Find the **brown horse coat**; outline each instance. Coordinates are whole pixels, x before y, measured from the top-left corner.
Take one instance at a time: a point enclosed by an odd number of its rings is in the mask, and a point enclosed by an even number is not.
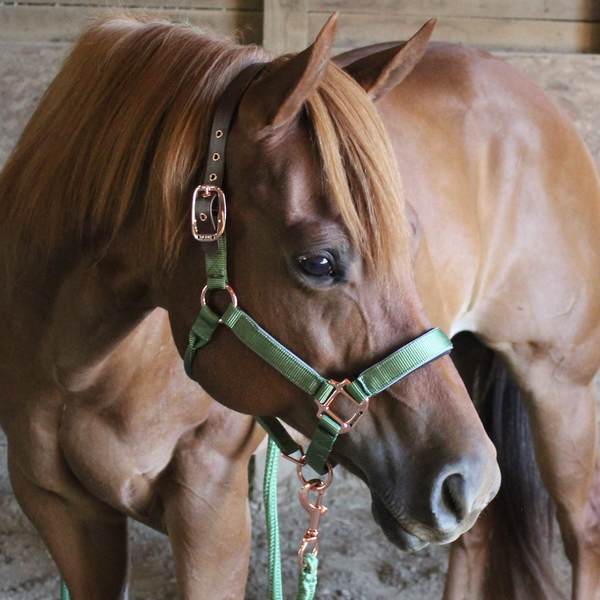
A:
[[[123,218],[113,244],[78,248],[78,254],[56,252],[49,264],[33,262],[17,277],[7,265],[1,314],[0,421],[8,436],[10,476],[18,501],[46,541],[76,600],[121,598],[126,592],[127,515],[168,533],[172,541],[181,598],[240,598],[248,564],[249,535],[246,465],[262,436],[251,420],[213,401],[183,375],[180,353],[198,305],[198,253],[187,237],[168,281],[145,265],[135,223]],[[430,320],[452,334],[469,330],[504,359],[526,396],[542,475],[558,507],[561,528],[574,569],[574,599],[591,600],[598,586],[598,521],[591,492],[596,466],[594,405],[590,382],[599,365],[597,257],[600,188],[589,154],[568,119],[535,86],[509,66],[483,53],[453,45],[434,45],[422,56],[431,31],[430,26],[403,48],[395,45],[363,49],[338,59],[376,100],[399,164],[413,227],[414,272],[419,294]],[[370,482],[381,479],[404,484],[406,499],[392,485],[373,494],[382,526],[397,544],[451,540],[467,528],[498,489],[494,454],[449,360],[429,366],[382,397],[359,436],[342,440],[336,458]],[[309,297],[314,308],[305,322],[277,303],[266,308],[247,273],[264,274],[242,268],[244,240],[254,230],[234,200],[230,226],[235,227],[231,279],[244,290],[245,308],[313,365],[337,375],[341,368],[366,365],[429,326],[403,260],[398,264],[403,287],[394,300],[377,291],[366,266],[350,254],[352,274],[360,273],[364,284],[336,297],[337,318],[320,292]],[[300,169],[297,180],[281,177],[276,193],[284,214],[261,233],[275,236],[280,223],[291,224],[278,239],[291,243],[306,235],[297,216],[310,214],[323,236],[344,239],[328,204],[308,205],[322,184],[304,176],[318,167],[298,111],[323,77],[334,30],[329,24],[312,47],[280,68],[278,79],[266,79],[261,97],[250,93],[240,109],[240,123],[265,128],[253,120],[257,105],[268,117],[266,126],[291,127],[284,141],[271,136],[259,154],[285,175],[291,166]],[[209,389],[227,390],[222,399],[228,406],[251,411],[240,387],[247,371],[263,378],[258,390],[247,393],[255,411],[264,413],[275,389],[272,409],[307,434],[315,417],[294,407],[290,390],[236,347],[230,355],[217,351],[232,344],[225,334],[215,339],[216,353],[196,361]],[[487,536],[478,528],[455,543],[446,598],[476,598],[482,580]],[[27,162],[27,145],[23,141],[0,186],[0,206],[8,207],[36,173],[14,172]],[[474,488],[468,518],[455,517],[463,498],[444,496],[449,464]],[[240,149],[230,158],[231,196],[240,198],[244,178],[252,175]],[[43,143],[45,117],[41,112],[26,134]],[[27,236],[43,235],[43,226],[20,232],[18,252],[27,250]],[[255,148],[241,129],[231,135],[238,149]],[[412,480],[426,472],[425,463],[436,473],[425,490]],[[273,207],[248,202],[252,214],[269,217]],[[313,336],[312,322],[329,325],[336,334]],[[421,467],[406,470],[406,455]],[[121,26],[116,22],[105,29],[116,36]],[[276,157],[267,144],[278,144]],[[294,155],[294,164],[280,162]]]

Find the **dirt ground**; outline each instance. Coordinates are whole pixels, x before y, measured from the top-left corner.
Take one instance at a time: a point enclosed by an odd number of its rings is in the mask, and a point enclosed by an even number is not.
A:
[[[320,581],[317,597],[322,599],[337,598],[356,600],[432,600],[441,598],[447,559],[446,548],[428,548],[414,555],[402,554],[388,543],[371,518],[369,495],[364,485],[345,473],[339,472],[327,498],[328,514],[323,518]],[[11,492],[6,471],[6,440],[0,436],[0,600],[57,600],[59,587],[57,572],[40,538],[21,512]],[[530,55],[508,55],[507,59],[532,77],[564,106],[576,123],[600,166],[600,132],[597,125],[600,121],[600,56]],[[56,44],[39,45],[15,44],[0,44],[0,164],[2,164],[43,91],[58,68],[66,47]],[[168,600],[176,598],[171,554],[165,537],[137,523],[131,523],[132,570],[131,595],[132,600]],[[306,524],[306,515],[297,502],[298,487],[294,477],[283,481],[280,493],[280,511],[286,597],[293,597],[296,574],[294,554]],[[246,600],[263,600],[266,596],[266,546],[263,509],[259,494],[254,493],[250,499],[254,525],[252,557]],[[555,567],[564,587],[568,586],[568,568],[557,544]]]

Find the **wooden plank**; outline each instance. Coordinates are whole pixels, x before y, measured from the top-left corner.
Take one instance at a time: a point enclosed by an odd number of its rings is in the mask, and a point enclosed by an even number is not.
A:
[[[69,41],[78,35],[89,19],[104,14],[104,9],[67,6],[41,6],[5,5],[0,7],[0,41],[50,41],[54,42]],[[189,21],[200,28],[228,35],[239,32],[243,43],[260,43],[262,36],[262,11],[214,10],[190,10],[174,10],[154,11],[156,15],[179,21]],[[152,13],[153,11],[137,9],[130,9],[129,13],[134,15],[138,12]],[[110,12],[115,13],[113,8]]]
[[[373,13],[377,12],[407,16],[509,18],[522,18],[544,20],[600,21],[600,0],[403,0],[377,0],[370,2],[363,0],[309,0],[309,12],[332,12],[338,10],[347,13]]]
[[[433,36],[434,40],[464,43],[489,50],[532,51],[541,52],[600,52],[600,23],[514,19],[496,19],[443,17],[438,20]],[[380,42],[408,39],[421,27],[427,17],[406,17],[378,14],[341,14],[336,43],[336,49],[349,49]],[[309,13],[309,38],[315,37],[328,17],[329,13]]]
[[[121,8],[125,9],[134,8],[157,8],[171,10],[183,10],[191,8],[196,9],[209,9],[220,10],[224,9],[247,10],[262,10],[263,0],[60,0],[55,3],[50,0],[26,0],[22,2],[16,4],[35,5],[49,5],[56,4],[69,6],[74,5],[88,7],[113,8]]]
[[[263,27],[263,45],[268,49],[278,55],[283,53],[303,50],[307,46],[308,38],[307,34],[308,26],[308,0],[264,0]]]

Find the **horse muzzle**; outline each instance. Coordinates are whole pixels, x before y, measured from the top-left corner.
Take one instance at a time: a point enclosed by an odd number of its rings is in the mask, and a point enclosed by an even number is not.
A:
[[[428,501],[416,503],[412,511],[410,498],[403,498],[404,502],[400,501],[399,496],[389,491],[380,493],[372,490],[372,513],[375,520],[389,540],[403,551],[412,552],[418,551],[431,543],[436,545],[450,543],[472,527],[482,511],[497,494],[500,483],[499,469],[496,465],[494,470],[485,477],[479,476],[476,469],[466,469],[462,472],[453,468],[449,474],[447,469],[434,479],[429,486],[428,494],[421,488],[416,494],[423,500],[428,497]]]

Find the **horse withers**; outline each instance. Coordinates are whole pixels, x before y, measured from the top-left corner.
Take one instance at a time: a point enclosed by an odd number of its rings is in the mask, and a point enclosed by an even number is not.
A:
[[[230,81],[249,63],[269,63],[245,93],[230,133],[227,151],[228,275],[245,310],[267,331],[321,373],[339,380],[372,364],[431,328],[428,315],[452,333],[469,329],[506,356],[533,346],[504,338],[506,298],[491,275],[511,275],[521,263],[487,252],[486,226],[504,222],[483,201],[498,198],[513,179],[502,144],[480,153],[453,130],[461,123],[476,126],[482,148],[498,129],[486,128],[486,93],[501,89],[505,72],[493,62],[490,75],[479,65],[492,60],[447,46],[425,53],[431,25],[406,44],[368,50],[345,61],[346,71],[329,60],[335,25],[332,17],[312,46],[296,56],[274,59],[262,48],[246,47],[161,19],[121,17],[97,23],[84,33],[42,100],[0,178],[2,268],[2,342],[0,420],[8,438],[10,476],[17,499],[46,542],[75,600],[123,598],[127,587],[127,516],[169,533],[181,598],[241,598],[251,545],[247,500],[247,462],[262,436],[249,415],[277,415],[304,434],[311,434],[317,421],[315,404],[221,327],[195,358],[192,372],[204,390],[184,377],[182,359],[206,279],[202,250],[188,231],[191,196],[206,161],[207,137],[214,106]],[[451,361],[445,357],[420,369],[375,397],[358,426],[337,441],[332,458],[366,481],[372,492],[374,517],[394,544],[405,549],[450,542],[468,530],[499,488],[495,450]],[[579,587],[593,584],[593,570],[577,535],[580,512],[566,510],[562,504],[563,523],[571,524]],[[556,117],[577,156],[591,199],[598,189],[586,154],[567,121]],[[541,102],[530,88],[513,102]],[[594,360],[591,354],[577,385],[583,385]],[[411,206],[404,205],[398,162]],[[499,81],[489,89],[472,81]],[[528,296],[531,307],[547,297]]]

